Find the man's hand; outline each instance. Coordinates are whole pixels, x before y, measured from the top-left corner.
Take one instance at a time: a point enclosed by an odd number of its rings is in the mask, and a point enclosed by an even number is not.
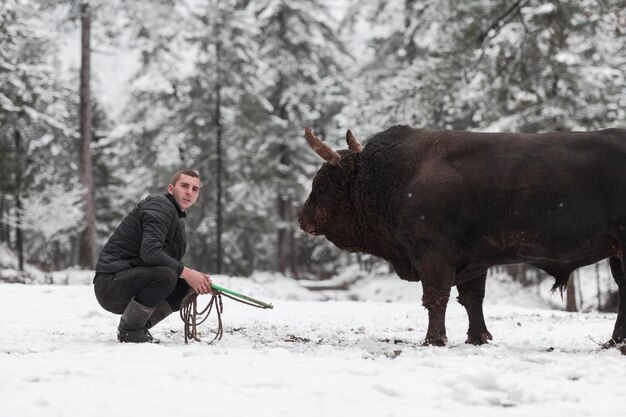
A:
[[[206,294],[211,293],[211,280],[210,276],[186,267],[184,267],[181,277],[185,280],[194,291],[199,294]]]

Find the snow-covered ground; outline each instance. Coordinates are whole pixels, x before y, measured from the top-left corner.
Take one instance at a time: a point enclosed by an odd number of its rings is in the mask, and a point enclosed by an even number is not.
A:
[[[496,277],[489,279],[485,311],[487,323],[495,341],[482,347],[464,345],[467,322],[463,308],[451,299],[448,312],[449,347],[421,347],[427,324],[427,312],[420,306],[421,286],[394,278],[364,279],[351,293],[307,291],[293,281],[270,274],[256,274],[252,279],[213,277],[216,283],[274,304],[274,310],[260,310],[224,299],[224,340],[212,344],[195,342],[184,345],[181,320],[175,314],[153,329],[153,334],[163,341],[158,345],[119,344],[114,338],[118,317],[99,308],[90,285],[40,285],[0,284],[0,416],[162,416],[183,415],[206,416],[438,416],[457,415],[504,416],[615,416],[624,408],[623,389],[626,384],[626,358],[616,350],[601,350],[596,342],[606,341],[612,330],[616,315],[601,313],[568,313],[547,309],[547,303]],[[211,340],[215,321],[200,326],[202,339]]]

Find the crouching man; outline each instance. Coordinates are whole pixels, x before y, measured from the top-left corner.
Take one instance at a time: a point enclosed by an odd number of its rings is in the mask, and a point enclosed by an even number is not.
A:
[[[167,187],[167,194],[150,196],[140,202],[123,220],[105,245],[98,259],[94,281],[95,294],[99,303],[107,311],[121,315],[117,336],[120,342],[146,343],[158,343],[147,330],[181,307],[181,303],[190,288],[199,294],[211,293],[211,280],[209,276],[184,266],[181,260],[186,250],[186,239],[185,224],[186,210],[196,202],[200,189],[200,180],[198,174],[190,169],[176,172]]]

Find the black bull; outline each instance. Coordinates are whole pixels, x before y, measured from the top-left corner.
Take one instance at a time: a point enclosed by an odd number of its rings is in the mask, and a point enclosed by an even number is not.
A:
[[[372,137],[363,150],[351,133],[347,132],[348,149],[335,152],[306,129],[305,136],[312,148],[327,161],[314,177],[312,190],[299,215],[300,227],[309,234],[325,236],[338,247],[347,251],[369,253],[389,261],[402,279],[423,282],[423,303],[430,317],[424,344],[442,345],[446,344],[445,313],[452,285],[457,286],[460,302],[466,309],[469,320],[467,343],[483,344],[492,338],[484,321],[483,304],[487,268],[500,264],[523,263],[534,265],[555,277],[554,288],[563,290],[574,269],[609,258],[613,277],[619,288],[619,310],[612,338],[605,346],[623,343],[626,338],[626,287],[624,246],[626,242],[626,129],[609,129],[592,132],[556,132],[539,134],[483,133],[414,129],[407,126],[395,126]]]

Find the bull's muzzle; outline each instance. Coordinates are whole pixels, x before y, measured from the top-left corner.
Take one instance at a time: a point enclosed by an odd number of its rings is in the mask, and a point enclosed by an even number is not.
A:
[[[303,213],[304,210],[301,210],[298,214],[298,222],[300,227],[305,233],[310,234],[315,234],[315,228],[313,224],[311,223]]]

